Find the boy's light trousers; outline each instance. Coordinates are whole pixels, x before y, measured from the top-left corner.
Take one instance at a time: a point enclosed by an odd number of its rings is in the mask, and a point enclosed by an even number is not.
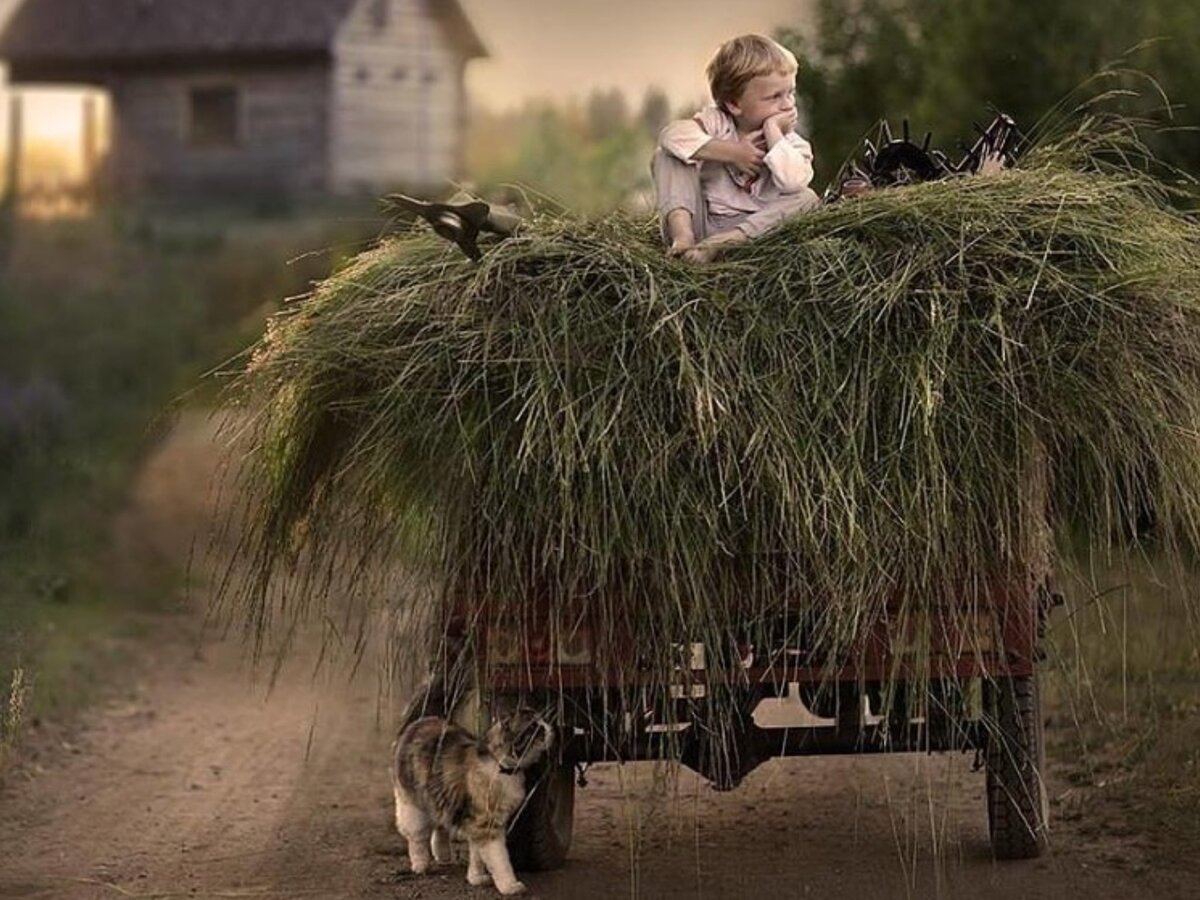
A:
[[[748,238],[757,237],[782,223],[792,216],[813,210],[820,206],[820,199],[809,187],[795,194],[784,195],[768,203],[759,211],[720,216],[709,213],[702,191],[699,166],[683,162],[660,148],[655,154],[651,166],[655,187],[662,234],[665,242],[670,241],[667,223],[668,214],[677,209],[685,209],[691,213],[695,238],[699,241],[711,236],[739,228]]]

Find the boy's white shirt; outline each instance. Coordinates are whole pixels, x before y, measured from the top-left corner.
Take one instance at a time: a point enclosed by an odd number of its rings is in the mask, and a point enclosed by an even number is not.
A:
[[[810,143],[794,132],[789,132],[765,154],[764,164],[771,178],[759,177],[748,185],[739,184],[740,176],[729,165],[717,164],[702,167],[702,180],[705,197],[712,212],[719,215],[755,212],[777,195],[797,193],[810,185],[813,175],[813,152]],[[682,161],[699,166],[703,162],[692,158],[698,150],[713,139],[734,141],[739,139],[735,122],[730,115],[715,105],[709,105],[691,118],[671,122],[660,132],[659,143],[661,148]]]

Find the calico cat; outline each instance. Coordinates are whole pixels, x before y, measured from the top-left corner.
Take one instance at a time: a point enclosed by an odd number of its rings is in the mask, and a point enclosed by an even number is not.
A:
[[[402,728],[393,746],[392,780],[395,798],[396,828],[407,840],[411,869],[418,874],[428,871],[432,861],[448,862],[450,858],[449,834],[465,836],[469,844],[468,882],[476,887],[492,881],[504,896],[525,892],[525,885],[515,877],[505,841],[507,823],[526,801],[526,772],[545,757],[553,742],[553,728],[529,710],[522,709],[493,723],[481,741],[453,722],[434,716],[419,718]]]

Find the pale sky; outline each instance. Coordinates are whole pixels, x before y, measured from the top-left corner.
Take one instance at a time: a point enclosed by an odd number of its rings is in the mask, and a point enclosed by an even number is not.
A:
[[[778,26],[803,24],[811,0],[555,0],[459,0],[491,54],[489,59],[473,61],[468,67],[468,88],[474,100],[499,109],[539,95],[557,98],[586,94],[596,88],[620,87],[635,105],[648,86],[656,84],[666,90],[676,105],[708,94],[702,70],[721,40],[746,32],[770,33]]]

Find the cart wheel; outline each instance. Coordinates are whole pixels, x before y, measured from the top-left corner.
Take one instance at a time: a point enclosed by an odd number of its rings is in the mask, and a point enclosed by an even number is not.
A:
[[[1044,766],[1044,738],[1037,675],[1000,678],[988,685],[988,711],[990,715],[986,756],[988,817],[992,849],[997,860],[1029,859],[1041,855],[1048,845],[1048,800],[1042,773]]]
[[[531,792],[526,803],[509,827],[507,842],[511,859],[515,869],[523,871],[542,871],[556,869],[564,865],[572,841],[575,788],[574,770],[570,764],[553,764],[530,771],[526,776]]]

